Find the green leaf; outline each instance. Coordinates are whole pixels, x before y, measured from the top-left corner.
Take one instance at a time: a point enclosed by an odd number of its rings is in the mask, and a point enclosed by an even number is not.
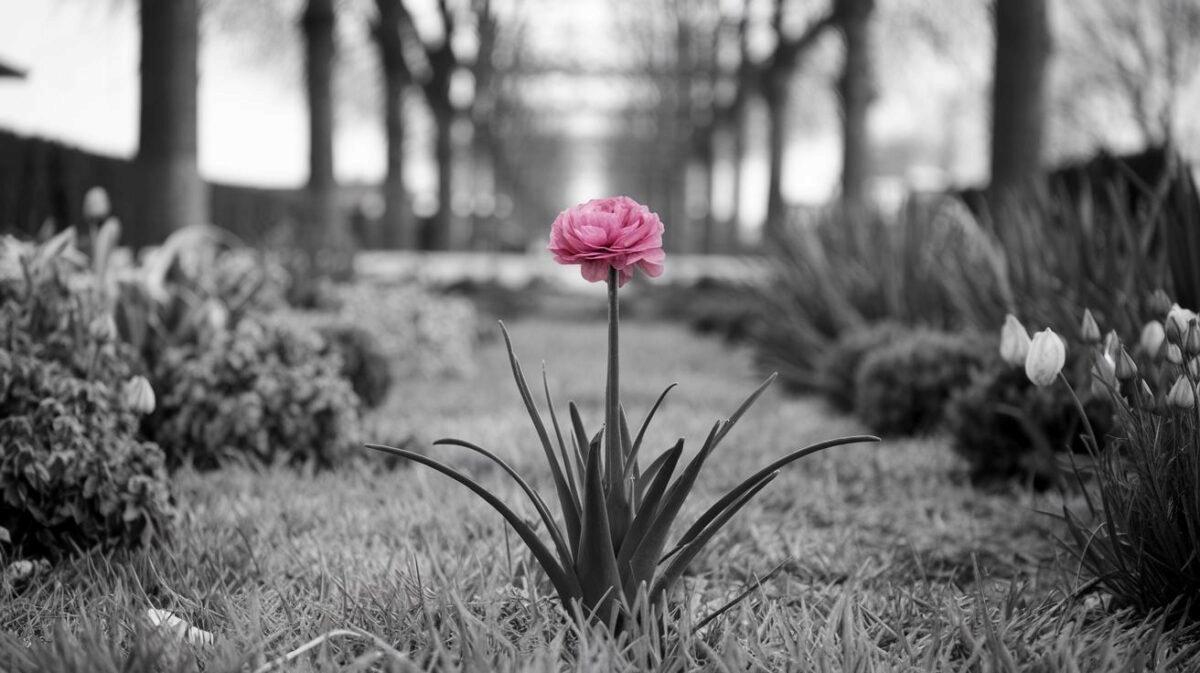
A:
[[[538,412],[526,381],[514,352],[509,334],[503,323],[500,324],[511,366],[518,389],[542,446],[551,470],[560,504],[568,530],[579,527],[579,511],[576,507],[562,471],[555,456],[550,438]]]
[[[654,479],[646,490],[641,505],[619,550],[617,561],[618,567],[629,572],[625,585],[626,596],[633,600],[629,592],[636,589],[643,579],[648,583],[652,578],[653,564],[648,565],[651,574],[640,578],[630,565],[630,561],[642,542],[657,514],[671,477],[683,452],[684,441],[681,437],[672,448],[663,453],[663,461],[655,471]]]
[[[492,452],[472,443],[452,438],[443,438],[432,443],[436,446],[450,445],[468,449],[484,456],[495,463],[512,478],[514,479],[530,499],[536,508],[555,544],[563,565],[568,566],[573,563],[572,548],[566,542],[547,506],[543,500],[521,476],[508,464]]]
[[[589,447],[588,436],[580,414],[577,407],[573,401],[570,401],[568,407],[576,444],[577,456],[577,460],[581,470],[580,474],[582,478],[582,471],[587,462],[587,457],[586,452]]]
[[[744,492],[688,544],[671,562],[655,581],[650,594],[653,598],[668,592],[698,554],[717,532],[748,502],[769,483],[777,477],[780,472],[776,471],[768,474],[760,479],[749,489]]]
[[[575,477],[575,470],[566,447],[550,393],[544,362],[542,372],[544,394],[557,441],[573,505],[576,511],[580,510],[579,490]],[[573,545],[577,543],[578,535],[578,530],[567,530]]]
[[[673,383],[666,387],[656,400],[641,425],[633,443],[633,447],[630,452],[625,472],[625,476],[629,476],[632,472],[637,477],[637,459],[645,434],[652,419],[667,395],[672,389],[679,384]]]
[[[762,394],[778,377],[778,373],[772,373],[769,377],[744,400],[726,422],[716,439],[716,443],[719,443]]]
[[[632,576],[643,577],[651,575],[661,556],[672,526],[683,504],[693,487],[700,470],[715,444],[715,437],[722,423],[718,421],[713,426],[698,454],[691,460],[680,475],[669,487],[652,519],[646,532],[639,544],[632,551],[629,557]]]
[[[581,587],[572,567],[565,569],[558,564],[553,554],[537,536],[530,526],[494,495],[469,477],[446,465],[415,451],[382,445],[366,444],[367,448],[399,456],[427,466],[453,479],[468,488],[496,510],[518,534],[547,574],[559,595],[566,602],[581,595]]]
[[[616,599],[615,592],[620,586],[619,572],[612,546],[602,474],[601,453],[597,440],[589,449],[585,475],[582,526],[579,548],[576,553],[576,574],[580,579],[583,602],[585,606],[598,609]],[[601,612],[604,619],[609,616]]]
[[[639,493],[644,495],[647,487],[652,482],[656,475],[670,455],[670,449],[668,449],[653,460],[644,473],[639,476],[636,483],[636,487]]]
[[[833,439],[818,443],[792,452],[762,468],[729,491],[705,512],[683,535],[675,548],[660,561],[664,561],[687,544],[716,517],[744,493],[752,488],[766,475],[772,473],[801,458],[826,449],[841,445],[866,442],[880,442],[878,437],[867,435],[861,435]]]

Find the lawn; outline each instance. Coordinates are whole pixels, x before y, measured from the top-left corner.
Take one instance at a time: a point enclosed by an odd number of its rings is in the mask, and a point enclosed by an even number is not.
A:
[[[592,628],[577,628],[560,610],[546,582],[499,516],[449,480],[419,466],[391,465],[375,455],[338,471],[313,473],[285,467],[180,473],[177,488],[183,519],[171,540],[146,550],[119,555],[81,554],[0,600],[0,670],[252,670],[325,634],[334,634],[281,667],[287,670],[691,670],[1125,670],[1138,667],[1196,671],[1200,658],[1184,639],[1164,637],[1158,623],[1102,611],[1096,595],[1071,596],[1075,567],[1053,540],[1062,531],[1049,513],[1062,508],[1059,495],[1035,496],[1019,488],[983,493],[966,482],[965,470],[943,440],[934,437],[834,449],[791,466],[737,517],[697,561],[687,582],[682,636],[614,643]],[[532,519],[515,486],[488,462],[450,447],[428,447],[437,437],[454,436],[492,448],[548,494],[552,489],[534,434],[514,389],[500,339],[485,342],[473,374],[456,380],[402,381],[369,421],[369,441],[408,438],[466,469]],[[623,401],[635,424],[667,383],[680,383],[656,419],[646,447],[660,451],[681,435],[693,446],[758,383],[748,355],[670,324],[625,322],[622,331]],[[853,419],[837,415],[820,402],[771,390],[711,458],[683,521],[771,458],[810,442],[864,431]],[[530,378],[544,358],[558,408],[574,398],[591,428],[600,424],[604,383],[604,323],[528,319],[510,325],[516,349]],[[146,609],[164,608],[217,635],[215,645],[180,645],[148,635]],[[698,632],[690,625],[776,567],[781,569],[738,606]]]

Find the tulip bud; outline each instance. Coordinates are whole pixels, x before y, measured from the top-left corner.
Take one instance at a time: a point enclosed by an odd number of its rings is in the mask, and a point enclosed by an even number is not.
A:
[[[1197,320],[1193,319],[1189,324],[1188,330],[1185,334],[1182,346],[1185,354],[1191,357],[1200,355],[1200,325]]]
[[[117,327],[111,314],[106,314],[97,317],[91,321],[88,328],[90,336],[97,341],[104,342],[108,342],[116,339],[118,335]]]
[[[156,405],[155,395],[151,385],[145,377],[139,375],[131,378],[124,384],[123,393],[125,406],[135,413],[142,415],[152,413]]]
[[[108,194],[104,188],[99,186],[92,186],[84,195],[82,207],[83,215],[86,220],[99,221],[108,217],[111,212],[111,205]]]
[[[1139,380],[1137,402],[1142,408],[1149,409],[1154,409],[1156,402],[1155,395],[1144,378]]]
[[[1025,363],[1025,370],[1030,381],[1039,386],[1046,386],[1051,384],[1061,371],[1065,363],[1065,345],[1062,339],[1048,328],[1036,334],[1031,341]]]
[[[1196,380],[1200,379],[1200,358],[1192,358],[1187,363],[1185,368],[1188,375],[1192,380]]]
[[[1098,343],[1101,339],[1101,334],[1100,329],[1090,309],[1085,309],[1081,326],[1081,338],[1084,343],[1091,345]]]
[[[1198,317],[1193,311],[1181,308],[1178,304],[1174,304],[1167,315],[1166,324],[1166,334],[1169,341],[1181,345],[1189,327],[1190,322]]]
[[[1116,361],[1115,373],[1118,380],[1122,381],[1126,381],[1132,378],[1137,372],[1137,367],[1135,362],[1126,349],[1122,347]]]
[[[1013,366],[1019,366],[1025,363],[1030,344],[1030,339],[1027,331],[1015,316],[1008,314],[1001,331],[1000,354],[1002,359],[1007,363]]]
[[[1156,320],[1152,320],[1143,327],[1140,338],[1139,343],[1144,353],[1151,357],[1157,357],[1165,340],[1165,331],[1162,323]]]
[[[1164,290],[1160,288],[1155,291],[1151,296],[1148,305],[1149,310],[1155,315],[1160,316],[1166,315],[1170,310],[1173,304],[1171,300]]]
[[[1115,330],[1110,330],[1103,340],[1103,353],[1107,355],[1115,361],[1116,356],[1119,352],[1121,345],[1120,339]]]
[[[1111,356],[1106,353],[1097,353],[1092,370],[1092,382],[1091,389],[1092,393],[1098,396],[1106,394],[1109,390],[1117,388],[1118,383],[1116,372],[1116,364]]]
[[[1167,396],[1167,403],[1173,406],[1183,409],[1192,408],[1195,404],[1195,393],[1192,385],[1186,377],[1179,377],[1175,382]]]
[[[1173,364],[1182,365],[1184,361],[1183,353],[1181,349],[1178,345],[1172,343],[1167,345],[1166,350],[1166,359]]]

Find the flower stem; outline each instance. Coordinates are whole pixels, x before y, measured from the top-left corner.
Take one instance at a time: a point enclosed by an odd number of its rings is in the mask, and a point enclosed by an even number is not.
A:
[[[605,416],[606,475],[609,487],[619,489],[622,474],[619,420],[619,363],[618,334],[619,314],[618,291],[618,271],[610,266],[607,280],[608,294],[608,347]]]

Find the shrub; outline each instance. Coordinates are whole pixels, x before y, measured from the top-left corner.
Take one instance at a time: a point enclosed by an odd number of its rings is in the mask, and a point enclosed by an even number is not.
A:
[[[166,529],[172,513],[163,455],[157,444],[136,440],[137,416],[122,406],[119,391],[101,382],[79,379],[60,364],[0,349],[0,434],[4,439],[4,451],[0,459],[0,526],[8,530],[12,543],[24,553],[58,555],[78,547],[129,545],[144,543]]]
[[[138,418],[123,401],[122,387],[139,365],[133,350],[118,341],[91,277],[82,271],[69,231],[40,246],[29,246],[7,239],[0,242],[0,265],[11,264],[0,286],[0,437],[4,442],[0,460],[0,525],[23,553],[57,555],[82,547],[128,544],[146,541],[166,526],[172,511],[160,447],[135,439]]]
[[[977,482],[1016,477],[1029,479],[1034,487],[1043,488],[1058,482],[1061,474],[1053,454],[1066,450],[1083,452],[1082,424],[1069,391],[1058,385],[1040,388],[1030,382],[1023,369],[998,362],[974,374],[969,385],[958,390],[947,405],[945,422],[954,450],[968,462],[973,480]],[[1083,400],[1089,419],[1102,439],[1111,427],[1112,409],[1105,398],[1084,393]]]
[[[469,299],[436,295],[417,285],[384,286],[364,284],[338,286],[335,293],[342,305],[337,315],[340,322],[359,326],[377,338],[384,354],[400,376],[416,377],[458,376],[474,371],[479,318]]]
[[[358,441],[359,402],[348,382],[340,374],[341,363],[338,357],[322,353],[323,343],[315,334],[245,319],[234,330],[216,334],[210,347],[175,347],[165,353],[153,375],[160,399],[159,407],[146,423],[150,436],[166,449],[171,464],[189,461],[201,468],[212,468],[228,461],[312,461],[325,466],[339,461]]]
[[[901,339],[911,333],[910,329],[896,323],[885,322],[849,331],[835,342],[828,350],[821,365],[819,376],[820,386],[831,403],[842,411],[851,411],[855,405],[857,375],[861,362],[873,351]],[[784,382],[789,383],[785,377]]]
[[[1114,408],[1114,424],[1109,433],[1107,450],[1101,450],[1099,428],[1085,428],[1085,443],[1093,463],[1086,468],[1076,467],[1076,476],[1086,488],[1088,513],[1082,517],[1064,505],[1063,517],[1071,534],[1066,543],[1093,579],[1092,584],[1112,595],[1114,608],[1131,607],[1142,613],[1165,610],[1170,617],[1200,618],[1200,561],[1195,550],[1200,549],[1200,416],[1197,412],[1197,387],[1200,383],[1200,325],[1194,313],[1176,308],[1165,318],[1182,329],[1166,330],[1167,342],[1176,350],[1163,359],[1164,348],[1152,353],[1114,339],[1103,346],[1095,344],[1087,355],[1098,361],[1113,352],[1119,353],[1121,366],[1111,378],[1096,377],[1090,386],[1103,392]]]
[[[941,422],[945,405],[956,390],[967,385],[973,372],[989,362],[993,350],[981,337],[928,330],[917,330],[900,340],[870,352],[859,366],[855,383],[855,413],[872,429],[881,433],[905,435],[932,430]]]
[[[353,325],[331,323],[322,326],[317,330],[326,343],[325,353],[337,354],[341,362],[340,374],[350,382],[354,391],[366,407],[374,408],[383,403],[393,382],[391,365],[375,337],[365,330]]]

